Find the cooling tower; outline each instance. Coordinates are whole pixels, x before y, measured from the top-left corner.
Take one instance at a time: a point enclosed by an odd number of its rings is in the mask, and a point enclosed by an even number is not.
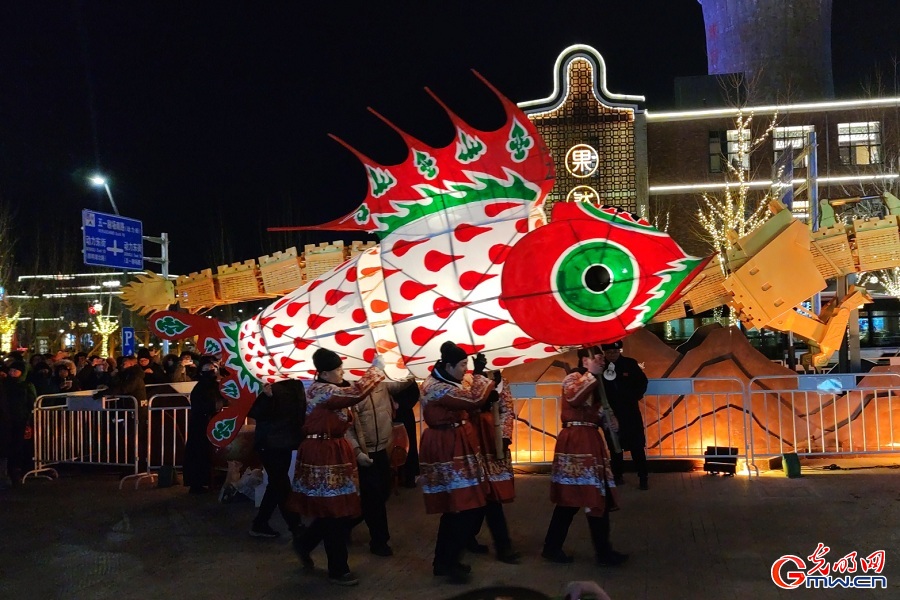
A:
[[[709,75],[744,73],[748,79],[758,77],[752,92],[754,102],[816,100],[834,98],[831,55],[831,30],[832,0],[697,0],[701,3],[705,24]]]

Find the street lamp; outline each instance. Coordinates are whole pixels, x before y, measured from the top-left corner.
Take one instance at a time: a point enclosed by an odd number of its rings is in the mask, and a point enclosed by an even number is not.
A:
[[[106,178],[100,175],[95,175],[89,178],[89,180],[94,186],[104,188],[111,203],[114,211],[116,215],[120,214],[118,210],[112,195],[108,182]]]
[[[143,256],[144,261],[160,264],[162,268],[162,277],[169,282],[168,234],[164,232],[159,237],[149,236],[142,236],[143,240],[155,243],[161,245],[161,254],[160,258]],[[105,190],[116,215],[120,215],[112,195],[107,179],[99,174],[95,174],[87,179],[96,187],[103,187]],[[168,355],[169,349],[169,343],[167,340],[163,342],[163,352]],[[118,282],[112,284],[106,281],[103,285],[118,285]],[[110,306],[112,299],[110,295]]]

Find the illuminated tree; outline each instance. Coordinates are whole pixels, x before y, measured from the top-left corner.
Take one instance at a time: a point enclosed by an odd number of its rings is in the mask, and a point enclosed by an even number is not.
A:
[[[13,349],[13,339],[20,314],[17,309],[14,313],[11,306],[5,301],[4,294],[8,288],[12,270],[13,260],[13,250],[14,242],[12,238],[12,220],[9,207],[5,204],[0,204],[0,351],[9,352]]]
[[[13,339],[20,313],[18,312],[12,315],[7,315],[1,312],[0,313],[0,351],[9,352],[13,350]]]
[[[894,269],[878,271],[877,276],[878,282],[883,286],[887,294],[900,299],[900,268],[894,267]]]
[[[639,210],[640,216],[652,224],[657,229],[664,232],[668,232],[670,223],[670,211],[665,209],[665,211],[658,209],[652,217],[649,214],[649,210],[646,205],[642,205]]]
[[[8,290],[8,286],[13,264],[13,251],[14,241],[12,237],[13,226],[12,225],[12,217],[9,207],[4,203],[0,203],[0,286]]]
[[[702,235],[723,258],[722,265],[727,274],[727,252],[736,240],[762,225],[769,216],[767,206],[771,192],[750,195],[750,156],[763,145],[772,133],[777,121],[776,112],[762,132],[753,133],[753,113],[745,114],[743,107],[750,99],[750,92],[754,87],[754,81],[746,81],[740,76],[730,76],[719,79],[726,100],[736,107],[735,125],[736,139],[727,142],[734,148],[734,152],[729,148],[722,161],[725,166],[725,191],[720,195],[704,193],[698,213],[698,221],[702,231]]]
[[[94,331],[98,333],[101,337],[101,342],[100,355],[104,357],[108,357],[110,348],[109,341],[113,333],[118,330],[119,325],[118,322],[109,316],[97,316],[94,326]]]

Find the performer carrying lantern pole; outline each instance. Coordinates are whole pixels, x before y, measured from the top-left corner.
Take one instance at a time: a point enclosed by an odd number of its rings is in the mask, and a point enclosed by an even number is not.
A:
[[[347,544],[352,518],[361,515],[357,461],[353,449],[344,436],[350,425],[348,407],[360,402],[385,378],[382,359],[379,355],[365,374],[355,384],[343,380],[342,359],[334,352],[320,347],[313,355],[313,362],[318,374],[308,390],[307,411],[303,427],[304,438],[299,447],[293,476],[291,500],[299,513],[305,517],[315,517],[314,521],[294,538],[293,544],[306,570],[315,567],[310,553],[320,542],[324,542],[328,563],[328,580],[339,585],[356,585],[359,579],[350,571],[347,560]]]
[[[467,412],[483,404],[495,383],[482,375],[487,360],[481,355],[477,356],[471,386],[465,386],[462,381],[467,369],[467,353],[452,342],[445,342],[441,347],[441,359],[435,364],[431,374],[422,384],[422,415],[428,427],[423,433],[420,450],[420,459],[425,507],[428,514],[441,514],[433,565],[434,576],[449,576],[451,583],[466,583],[472,568],[460,562],[462,551],[475,531],[474,527],[487,500],[487,484],[480,453],[477,431],[469,420]]]
[[[477,520],[473,534],[466,547],[470,552],[483,553],[489,552],[487,546],[479,543],[476,537],[481,528],[482,523],[486,520],[494,543],[497,559],[508,564],[519,564],[521,555],[513,550],[508,527],[502,504],[512,502],[515,497],[514,478],[510,450],[513,422],[515,417],[513,399],[507,381],[502,379],[501,373],[498,369],[491,374],[496,386],[482,407],[471,412],[472,420],[478,433],[489,488],[486,506]]]
[[[605,420],[613,431],[619,428],[615,417],[604,410],[597,394],[599,383],[597,379],[605,366],[605,360],[599,348],[594,346],[577,351],[581,366],[562,380],[561,417],[562,428],[557,439],[551,473],[551,501],[556,504],[545,539],[542,557],[555,563],[570,563],[574,560],[562,548],[572,521],[579,508],[584,506],[598,565],[604,566],[618,566],[627,560],[628,555],[612,550],[609,539],[610,530],[609,511],[617,507],[615,482],[610,468],[609,449],[599,428]]]

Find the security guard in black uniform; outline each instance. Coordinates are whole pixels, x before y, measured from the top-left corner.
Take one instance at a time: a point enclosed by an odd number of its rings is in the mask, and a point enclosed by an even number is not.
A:
[[[610,449],[612,470],[617,484],[624,484],[623,469],[623,456],[625,450],[630,452],[638,473],[641,490],[649,490],[647,464],[645,449],[646,441],[643,421],[639,406],[640,401],[647,390],[648,380],[642,369],[636,360],[622,355],[623,342],[619,341],[601,345],[607,366],[601,377],[609,403],[619,423],[618,437],[621,450],[617,453],[607,431],[607,441]]]

